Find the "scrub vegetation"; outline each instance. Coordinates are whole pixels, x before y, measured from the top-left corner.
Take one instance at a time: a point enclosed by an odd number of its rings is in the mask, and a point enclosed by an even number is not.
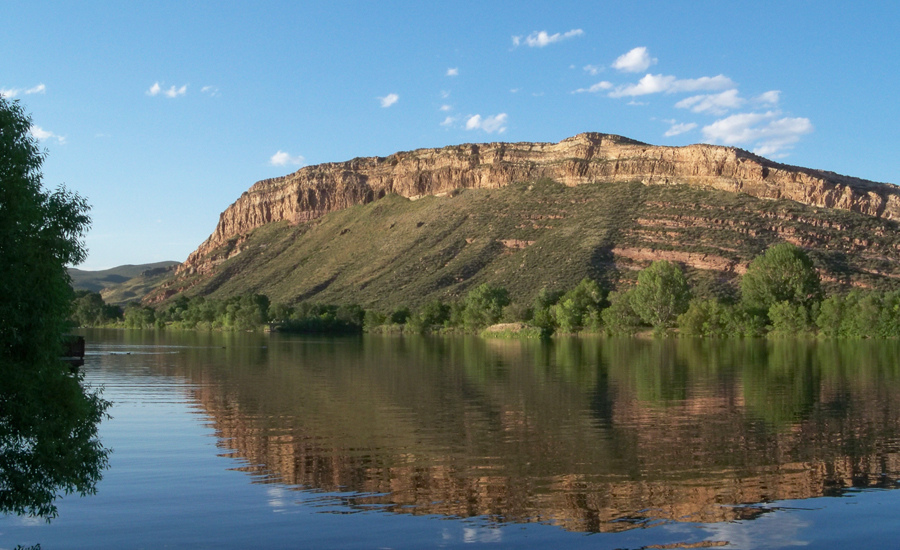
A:
[[[601,333],[619,335],[651,331],[656,335],[677,334],[696,337],[815,336],[830,338],[892,338],[900,336],[900,291],[853,290],[848,293],[823,293],[819,275],[807,253],[791,243],[779,243],[754,259],[739,282],[739,293],[723,299],[692,288],[679,264],[659,259],[638,273],[634,285],[607,293],[598,281],[586,277],[566,292],[541,289],[530,304],[513,302],[507,288],[484,283],[469,291],[463,299],[452,302],[433,300],[414,310],[403,304],[386,311],[357,305],[271,303],[265,295],[246,295],[223,300],[181,296],[160,310],[134,303],[118,315],[103,316],[117,307],[104,305],[98,294],[83,293],[76,304],[76,320],[85,326],[100,325],[134,328],[161,328],[215,330],[271,330],[307,333],[472,333],[491,338],[530,338],[560,334]],[[82,315],[88,308],[95,313]]]

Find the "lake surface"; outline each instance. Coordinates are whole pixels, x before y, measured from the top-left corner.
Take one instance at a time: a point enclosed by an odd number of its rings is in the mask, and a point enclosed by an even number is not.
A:
[[[452,338],[388,337],[318,338],[280,335],[119,331],[89,331],[86,380],[114,404],[100,429],[103,444],[114,450],[96,496],[59,499],[59,516],[51,523],[25,517],[0,517],[0,549],[39,543],[45,548],[404,548],[491,545],[498,547],[685,548],[893,547],[899,536],[900,468],[900,342],[848,342],[559,339],[549,343]]]

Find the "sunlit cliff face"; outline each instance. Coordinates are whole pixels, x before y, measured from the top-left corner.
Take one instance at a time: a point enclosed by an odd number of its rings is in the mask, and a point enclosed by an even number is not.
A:
[[[512,342],[367,339],[357,344],[294,346],[277,344],[228,358],[229,369],[175,369],[171,372],[198,381],[195,397],[213,420],[221,446],[247,461],[246,471],[260,480],[327,492],[349,506],[415,514],[437,514],[458,517],[486,516],[500,522],[548,521],[576,531],[618,531],[656,520],[714,522],[753,518],[766,512],[761,503],[836,494],[849,487],[893,487],[900,471],[900,409],[890,395],[900,387],[900,376],[888,353],[873,357],[864,342],[841,347],[780,342],[731,342],[559,341],[549,346]],[[864,371],[847,378],[847,364]]]
[[[787,199],[814,206],[844,209],[889,219],[900,219],[900,194],[896,187],[821,171],[782,165],[736,148],[707,145],[676,147],[652,146],[617,136],[585,132],[557,143],[504,143],[470,144],[397,153],[388,157],[369,157],[305,167],[290,175],[258,182],[222,213],[215,231],[180,267],[181,271],[195,271],[208,254],[226,242],[265,224],[285,220],[294,223],[309,221],[330,212],[371,201],[391,193],[410,198],[448,193],[461,189],[487,189],[503,187],[512,183],[548,178],[570,186],[595,182],[639,181],[648,185],[684,184],[772,199]]]

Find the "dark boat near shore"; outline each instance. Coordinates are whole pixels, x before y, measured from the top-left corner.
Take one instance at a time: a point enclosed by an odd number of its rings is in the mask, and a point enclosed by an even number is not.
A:
[[[73,335],[66,335],[63,343],[62,360],[69,364],[73,369],[84,365],[85,347],[85,340],[83,336]]]

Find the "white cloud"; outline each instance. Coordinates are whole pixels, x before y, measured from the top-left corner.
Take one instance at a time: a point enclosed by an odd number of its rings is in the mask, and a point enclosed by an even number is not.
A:
[[[184,85],[177,89],[173,86],[169,89],[163,92],[166,97],[173,98],[183,95],[185,95],[186,91],[187,85]]]
[[[28,95],[40,93],[40,94],[44,94],[46,90],[46,86],[42,83],[29,89],[13,88],[0,88],[0,97],[9,99],[13,98],[21,93]]]
[[[530,47],[544,47],[550,44],[585,34],[582,29],[574,29],[563,33],[556,33],[551,35],[544,31],[535,31],[526,37],[520,36],[513,36],[512,39],[514,47],[521,45],[522,41]]]
[[[209,86],[203,86],[201,89],[201,93],[206,93],[210,95],[212,97],[216,96],[219,94],[219,90],[216,86],[212,86],[208,85]]]
[[[682,134],[692,130],[697,127],[697,123],[672,123],[671,127],[664,133],[665,137],[670,137]]]
[[[606,81],[602,81],[593,85],[588,88],[579,88],[571,93],[594,93],[610,89],[613,87],[613,83]]]
[[[584,71],[593,76],[595,76],[604,70],[604,67],[597,65],[590,65],[590,64],[583,67]]]
[[[722,115],[732,109],[736,109],[742,106],[746,103],[745,99],[739,97],[737,89],[731,89],[721,93],[692,96],[684,99],[675,104],[675,108],[689,109],[696,113],[710,113],[716,115]]]
[[[54,132],[45,130],[39,126],[33,124],[30,129],[31,135],[35,138],[42,141],[49,139],[56,139],[60,145],[67,143],[65,136],[61,136],[54,133]]]
[[[446,76],[458,76],[459,72],[458,68],[448,68],[446,72]]]
[[[399,99],[399,95],[395,93],[391,93],[383,97],[377,97],[380,101],[381,107],[386,108],[391,106],[396,103]]]
[[[814,128],[809,119],[805,118],[777,118],[782,114],[778,111],[770,111],[765,113],[747,113],[737,114],[716,121],[702,129],[704,137],[714,143],[718,142],[727,145],[748,145],[754,147],[753,152],[760,155],[772,155],[791,148],[803,135],[812,132]]]
[[[656,64],[658,60],[650,57],[646,47],[637,47],[618,57],[612,65],[613,68],[623,72],[630,72],[634,73],[644,71],[652,65]]]
[[[670,89],[666,90],[667,93],[689,92],[698,91],[707,91],[722,90],[736,87],[736,84],[729,78],[721,74],[713,77],[703,77],[696,79],[680,79],[675,81]]]
[[[773,106],[778,104],[780,100],[780,90],[771,90],[753,98],[753,101],[760,104],[769,105]]]
[[[280,150],[270,157],[269,164],[275,166],[284,166],[289,164],[294,165],[300,165],[304,163],[305,159],[303,156],[292,156],[288,153]]]
[[[676,81],[676,77],[672,76],[646,74],[638,83],[619,86],[612,92],[608,96],[613,97],[638,96],[667,91],[672,85]]]
[[[442,90],[440,94],[440,96],[442,99],[446,99],[447,98],[450,96],[450,91],[444,90]]]
[[[443,104],[439,109],[441,111],[448,111],[452,110],[452,106],[447,104]]]
[[[735,83],[730,78],[720,75],[713,77],[703,77],[696,79],[678,79],[674,76],[658,74],[659,75],[647,74],[637,83],[619,86],[608,95],[613,98],[630,96],[631,97],[663,92],[668,93],[674,93],[707,90],[718,90],[735,87]]]
[[[173,85],[168,89],[163,89],[157,80],[146,92],[146,94],[152,96],[156,96],[161,94],[169,98],[175,98],[186,94],[187,85],[183,85],[179,88],[177,88]]]
[[[479,114],[471,116],[466,120],[466,130],[480,129],[488,133],[503,133],[506,129],[507,118],[507,113],[501,113],[496,115],[492,115],[484,118]]]
[[[455,124],[458,119],[457,117],[447,116],[444,121],[439,124],[442,126],[451,126]]]

